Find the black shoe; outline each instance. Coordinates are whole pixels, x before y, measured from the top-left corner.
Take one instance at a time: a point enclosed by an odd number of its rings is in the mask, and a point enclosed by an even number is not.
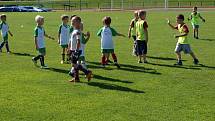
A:
[[[139,60],[138,63],[143,63],[143,62]]]
[[[178,66],[176,65],[182,66],[183,65],[182,61],[178,61],[179,62],[175,62],[177,63],[173,65]]]
[[[199,60],[198,59],[194,59],[193,63],[196,65],[199,64]]]
[[[118,67],[116,68],[120,68],[120,65],[119,64],[115,62],[114,65]]]

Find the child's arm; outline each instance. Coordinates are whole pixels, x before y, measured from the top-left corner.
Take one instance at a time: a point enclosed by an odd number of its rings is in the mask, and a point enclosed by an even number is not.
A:
[[[36,35],[34,38],[36,49],[38,49],[37,39]]]
[[[90,32],[87,32],[86,35],[87,38],[84,40],[86,40],[86,44],[90,38]]]
[[[129,27],[128,35],[129,39],[131,36],[131,30],[134,26],[134,22],[132,20]]]
[[[148,43],[148,29],[146,27],[144,30],[145,35],[146,43]]]
[[[199,14],[200,19],[204,22],[205,22],[205,19]]]
[[[50,39],[55,40],[55,38],[50,36],[45,33],[44,36]]]
[[[119,36],[126,37],[124,34],[118,33],[115,35]]]
[[[188,33],[182,33],[184,34],[176,35],[175,34],[175,38],[183,37],[188,35]]]
[[[58,32],[58,44],[60,44],[60,38],[61,30],[62,26],[60,26]]]
[[[176,29],[175,26],[174,26],[171,24],[169,19],[167,19],[167,23],[172,29]]]
[[[13,37],[13,35],[11,31],[9,29],[8,33],[11,34],[9,35]]]

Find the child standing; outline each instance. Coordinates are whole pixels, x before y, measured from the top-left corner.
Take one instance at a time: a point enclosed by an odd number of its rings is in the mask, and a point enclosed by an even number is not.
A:
[[[138,59],[139,57],[138,63],[143,63],[142,60],[143,58],[144,63],[147,63],[146,56],[147,52],[148,36],[148,25],[145,19],[146,19],[146,11],[139,11],[138,15],[140,19],[140,21],[139,19],[136,23],[136,28],[137,44],[137,51]]]
[[[65,54],[67,51],[68,53],[68,45],[70,37],[70,34],[73,30],[73,28],[68,25],[69,20],[69,16],[65,15],[63,15],[61,16],[62,22],[62,23],[59,28],[58,35],[58,42],[60,45],[62,49],[62,57],[61,64],[64,64],[65,62]],[[66,61],[68,62],[69,58],[69,54],[67,53],[67,57]]]
[[[135,11],[134,14],[134,18],[131,20],[128,33],[128,37],[131,38],[132,37],[134,41],[133,49],[133,53],[131,53],[135,56],[137,56],[136,41],[136,22],[137,22],[139,18],[138,15],[138,11]]]
[[[79,75],[79,70],[83,71],[85,73],[86,77],[88,80],[89,81],[91,80],[92,76],[92,71],[89,70],[84,68],[83,66],[78,63],[78,61],[82,52],[81,48],[80,50],[81,45],[81,41],[83,37],[81,36],[83,35],[81,30],[82,26],[81,22],[81,18],[77,16],[73,17],[72,16],[72,21],[71,19],[72,25],[74,29],[71,35],[71,39],[69,43],[69,47],[71,56],[72,70],[71,68],[70,74],[73,78],[73,79],[69,81],[72,82],[80,82]]]
[[[11,53],[10,52],[8,41],[8,35],[9,33],[11,37],[12,36],[14,35],[10,32],[8,24],[6,22],[6,16],[7,15],[4,14],[0,15],[1,23],[0,24],[0,28],[3,41],[0,45],[0,53],[2,50],[2,48],[5,44],[7,52],[7,53]]]
[[[44,21],[44,17],[43,17],[39,15],[38,14],[35,18],[35,20],[37,24],[37,25],[34,30],[34,35],[35,45],[38,52],[38,56],[32,58],[32,60],[35,65],[37,64],[37,60],[41,59],[40,60],[42,70],[43,69],[47,69],[48,67],[49,66],[45,65],[44,60],[44,58],[46,54],[45,42],[44,37],[46,37],[50,39],[54,40],[54,38],[46,34],[46,33],[43,27]]]
[[[204,23],[205,21],[205,20],[200,14],[197,10],[197,7],[195,7],[194,6],[193,11],[189,17],[188,20],[191,20],[191,23],[193,27],[193,34],[194,38],[199,39],[199,19],[201,19]]]
[[[185,54],[190,54],[194,60],[194,64],[198,64],[199,62],[199,61],[195,55],[192,51],[188,40],[187,38],[189,31],[187,26],[184,22],[184,16],[181,14],[179,14],[176,18],[177,24],[178,24],[177,26],[173,26],[168,19],[168,24],[172,29],[176,29],[178,30],[180,34],[179,35],[175,35],[175,38],[178,38],[178,40],[175,51],[177,56],[178,61],[177,62],[175,65],[184,65],[182,64],[181,51],[184,51]]]
[[[125,35],[119,33],[114,29],[111,27],[110,26],[111,22],[111,18],[109,17],[104,17],[103,19],[103,23],[104,27],[103,27],[98,31],[97,36],[100,36],[101,38],[101,46],[102,58],[102,62],[101,60],[102,67],[106,67],[104,66],[106,65],[110,54],[111,54],[114,61],[114,65],[118,67],[119,69],[120,67],[120,66],[117,61],[117,57],[115,53],[114,52],[114,45],[112,37],[115,36],[121,36],[125,37]]]

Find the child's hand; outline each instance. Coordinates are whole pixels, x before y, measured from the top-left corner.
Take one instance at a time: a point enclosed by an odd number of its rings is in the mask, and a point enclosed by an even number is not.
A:
[[[89,30],[86,34],[86,36],[90,37],[90,33]]]
[[[179,36],[178,35],[174,35],[175,38],[179,38]]]
[[[167,19],[167,24],[170,24],[170,21],[167,17],[166,21]]]
[[[207,20],[203,19],[201,20],[204,22]]]
[[[10,36],[13,37],[13,35],[14,34],[10,33]]]

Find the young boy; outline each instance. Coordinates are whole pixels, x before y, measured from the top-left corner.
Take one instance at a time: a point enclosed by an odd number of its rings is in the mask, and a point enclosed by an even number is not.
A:
[[[68,45],[70,37],[70,34],[73,30],[73,28],[68,25],[69,20],[69,16],[65,15],[63,15],[61,16],[62,22],[62,23],[59,28],[58,35],[58,42],[62,48],[62,57],[61,64],[64,64],[65,62],[65,52],[69,52],[68,51]],[[68,63],[69,58],[69,54],[67,53],[67,59],[66,59]]]
[[[139,19],[136,23],[136,28],[137,44],[137,54],[139,59],[138,62],[139,63],[147,63],[146,56],[147,52],[148,34],[148,25],[145,19],[146,19],[146,11],[139,11],[138,15],[140,19],[140,21]],[[143,58],[143,62],[142,61]]]
[[[199,39],[199,19],[201,19],[204,23],[205,21],[205,20],[200,14],[197,10],[197,7],[195,7],[194,6],[193,11],[189,17],[188,20],[191,20],[191,23],[193,27],[193,32],[194,38]]]
[[[8,34],[10,34],[10,36],[14,36],[13,35],[9,29],[9,27],[7,23],[6,22],[6,16],[7,15],[3,14],[1,16],[0,14],[1,23],[0,24],[0,28],[3,41],[0,45],[0,53],[2,50],[2,48],[5,44],[7,52],[7,53],[11,53],[10,52],[8,41]]]
[[[79,70],[83,71],[85,73],[86,77],[88,80],[89,81],[91,80],[92,76],[92,71],[85,69],[82,65],[78,64],[78,61],[80,56],[82,52],[82,50],[80,50],[81,45],[81,41],[83,37],[81,36],[83,35],[81,31],[82,26],[81,22],[81,18],[77,16],[74,17],[73,16],[71,22],[74,29],[71,35],[71,39],[69,43],[69,47],[71,56],[72,70],[71,68],[70,74],[73,78],[73,79],[69,81],[72,82],[80,82],[79,75]]]
[[[103,23],[104,27],[103,27],[98,31],[97,36],[100,36],[101,38],[101,44],[102,58],[102,62],[101,60],[102,67],[106,67],[104,66],[106,65],[110,54],[111,54],[114,61],[114,65],[118,67],[119,68],[120,68],[119,63],[118,65],[116,54],[114,52],[114,45],[112,37],[115,36],[121,36],[125,37],[126,36],[117,32],[116,31],[116,30],[111,27],[110,26],[111,22],[111,18],[109,17],[104,17],[103,19]]]
[[[37,24],[37,25],[34,30],[34,35],[35,45],[38,52],[38,56],[32,58],[32,60],[35,65],[37,64],[37,60],[41,59],[40,60],[42,70],[43,69],[47,69],[49,67],[47,66],[46,66],[44,62],[44,58],[46,54],[45,42],[44,37],[46,37],[50,39],[54,40],[54,38],[46,34],[46,33],[43,27],[44,21],[44,17],[43,17],[39,15],[38,14],[35,18],[35,20]]]
[[[134,41],[133,50],[133,55],[136,56],[137,56],[136,41],[136,25],[135,27],[137,20],[138,22],[139,17],[138,16],[138,11],[135,11],[134,14],[134,18],[131,20],[128,33],[128,37],[131,38],[132,37]]]
[[[168,24],[172,29],[176,29],[178,30],[180,34],[179,35],[175,35],[175,38],[178,38],[178,40],[175,51],[177,56],[178,61],[177,62],[175,65],[184,65],[182,64],[181,51],[184,51],[185,54],[190,54],[194,60],[194,64],[198,64],[199,62],[197,58],[193,52],[192,51],[187,37],[189,32],[187,25],[184,22],[184,16],[181,14],[179,14],[176,18],[177,24],[178,24],[177,26],[173,26],[168,19]]]

